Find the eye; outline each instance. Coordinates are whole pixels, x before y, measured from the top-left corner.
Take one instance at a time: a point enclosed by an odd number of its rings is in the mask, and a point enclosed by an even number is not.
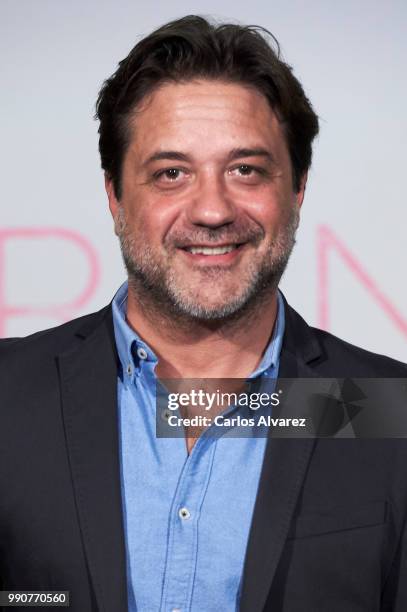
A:
[[[267,175],[267,171],[263,168],[246,164],[240,164],[230,170],[229,169],[229,174],[238,178],[240,178],[249,183],[256,183]]]
[[[256,169],[252,166],[244,164],[239,166],[238,167],[237,169],[241,175],[245,176],[249,176],[255,172],[256,172]]]
[[[157,171],[153,177],[161,182],[173,182],[178,181],[185,172],[178,168],[168,168]]]

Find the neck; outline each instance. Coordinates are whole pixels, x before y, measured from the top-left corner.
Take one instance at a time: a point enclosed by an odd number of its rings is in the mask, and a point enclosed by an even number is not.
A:
[[[152,349],[158,357],[157,375],[161,378],[244,378],[250,375],[259,364],[271,337],[277,314],[277,293],[275,289],[261,304],[253,306],[250,311],[225,321],[203,321],[180,318],[167,317],[163,308],[157,308],[143,296],[131,289],[129,284],[127,307],[127,322]]]

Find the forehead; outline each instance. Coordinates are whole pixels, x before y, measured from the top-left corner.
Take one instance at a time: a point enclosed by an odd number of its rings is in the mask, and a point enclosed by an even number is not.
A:
[[[143,99],[134,112],[130,120],[131,136],[131,148],[136,146],[138,150],[152,147],[164,149],[176,146],[184,149],[190,147],[203,149],[249,145],[270,146],[272,141],[274,148],[285,145],[281,125],[264,95],[255,89],[239,84],[207,80],[196,80],[184,83],[165,83]]]

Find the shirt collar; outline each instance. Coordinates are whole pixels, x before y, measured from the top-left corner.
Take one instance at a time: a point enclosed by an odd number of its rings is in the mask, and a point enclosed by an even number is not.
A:
[[[277,367],[279,362],[285,327],[285,316],[284,303],[281,292],[277,289],[277,314],[272,336],[264,353],[261,361],[258,367],[249,377],[251,379],[255,378],[263,374],[270,377],[275,378],[277,374]]]
[[[140,366],[140,354],[145,358],[142,360],[154,367],[159,360],[148,344],[144,342],[132,328],[128,324],[126,320],[128,285],[127,280],[119,289],[115,295],[112,302],[113,319],[115,339],[118,353],[123,373],[126,373],[133,378],[134,372]],[[259,365],[249,378],[252,379],[264,374],[274,377],[274,371],[278,364],[281,350],[285,326],[285,316],[283,299],[279,290],[277,296],[278,302],[277,315],[272,337],[264,353],[261,361]]]
[[[126,320],[127,305],[128,285],[127,280],[119,289],[113,298],[112,305],[114,331],[117,350],[123,373],[128,374],[132,379],[135,371],[139,368],[141,359],[154,367],[159,360],[149,345],[145,343],[133,329],[129,325]]]

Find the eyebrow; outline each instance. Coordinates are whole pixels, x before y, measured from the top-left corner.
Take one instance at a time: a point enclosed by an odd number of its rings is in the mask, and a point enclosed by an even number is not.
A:
[[[187,162],[191,161],[190,157],[182,152],[176,151],[157,151],[149,157],[146,160],[142,165],[147,165],[152,162],[156,161],[169,159],[170,160],[182,161]]]
[[[265,157],[270,163],[275,163],[275,159],[271,152],[263,148],[234,148],[229,153],[227,157],[227,161],[233,161],[241,158],[254,157]],[[143,165],[147,165],[154,161],[167,160],[171,160],[187,162],[191,162],[190,156],[179,151],[167,150],[169,151],[157,151],[147,158]]]
[[[231,150],[228,156],[228,161],[233,161],[237,159],[249,157],[262,157],[266,158],[269,162],[275,163],[275,159],[271,152],[266,149],[262,148],[237,148]]]

